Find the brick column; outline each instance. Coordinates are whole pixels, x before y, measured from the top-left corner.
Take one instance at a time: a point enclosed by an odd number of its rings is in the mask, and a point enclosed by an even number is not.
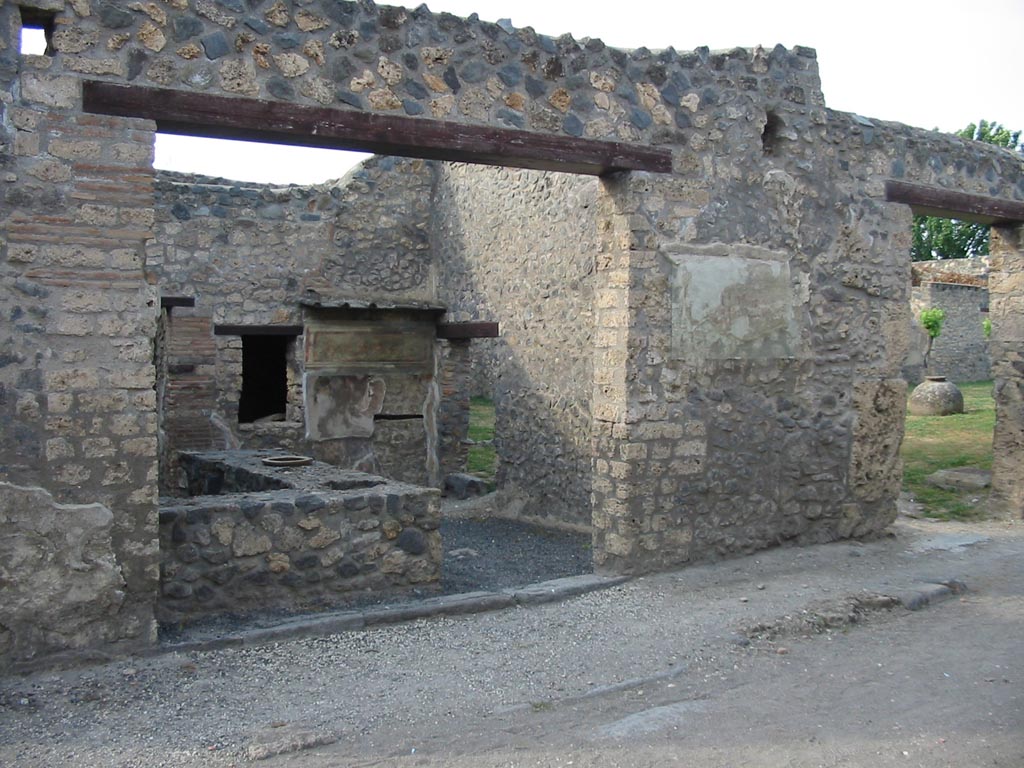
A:
[[[598,226],[602,240],[597,263],[594,303],[593,485],[594,567],[599,571],[633,573],[667,569],[689,561],[693,533],[692,522],[676,500],[679,487],[700,471],[705,450],[703,424],[689,421],[670,411],[666,402],[648,387],[647,376],[653,348],[665,345],[667,297],[654,247],[657,237],[642,209],[645,181],[626,178],[604,182]]]
[[[446,341],[442,360],[441,381],[441,397],[438,416],[438,428],[440,449],[441,481],[449,473],[465,471],[468,451],[467,441],[469,430],[470,389],[471,376],[470,339]]]
[[[160,386],[161,474],[161,490],[176,495],[185,489],[178,477],[178,452],[182,450],[224,448],[224,440],[214,427],[211,416],[216,410],[217,390],[215,376],[216,354],[212,317],[186,308],[180,308],[164,315],[162,368]]]
[[[158,580],[157,503],[157,438],[154,345],[159,308],[157,292],[144,273],[144,243],[150,236],[154,218],[152,154],[155,123],[82,114],[78,78],[47,74],[44,57],[23,57],[17,101],[6,103],[6,124],[13,127],[13,161],[6,169],[8,180],[18,179],[0,210],[0,306],[7,321],[0,336],[0,399],[4,407],[0,461],[5,481],[46,492],[59,504],[100,505],[112,514],[111,539],[106,549],[89,550],[79,571],[68,568],[55,592],[61,596],[33,617],[35,628],[15,628],[16,633],[41,631],[36,654],[114,643],[137,647],[155,641],[153,606]],[[122,585],[112,603],[82,598],[89,590],[90,564],[110,563]],[[80,620],[90,622],[90,630],[77,632],[58,626],[66,606],[74,605]],[[70,542],[76,540],[73,515],[57,516]]]

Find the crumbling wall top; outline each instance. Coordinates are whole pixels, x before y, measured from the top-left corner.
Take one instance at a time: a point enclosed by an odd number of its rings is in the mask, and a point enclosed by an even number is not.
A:
[[[721,98],[720,85],[728,82],[735,91],[773,101],[823,106],[815,52],[806,47],[687,52],[613,49],[596,39],[576,40],[568,34],[555,38],[504,22],[494,23],[431,12],[423,5],[411,10],[362,2],[313,2],[298,8],[279,0],[244,3],[142,4],[85,3],[55,3],[54,58],[36,57],[31,82],[71,76],[204,93],[234,95],[301,104],[491,125],[560,135],[656,144],[673,143],[677,129],[686,129],[706,111],[718,116],[736,97]],[[7,24],[19,23],[8,5]]]

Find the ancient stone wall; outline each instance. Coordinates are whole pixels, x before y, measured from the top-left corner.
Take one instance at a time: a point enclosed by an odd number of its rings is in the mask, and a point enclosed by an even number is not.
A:
[[[217,612],[244,613],[271,609],[302,610],[336,604],[360,590],[391,591],[439,580],[441,557],[439,491],[406,485],[362,473],[344,472],[322,465],[284,471],[262,467],[259,459],[272,453],[242,452],[187,454],[183,459],[192,493],[213,492],[218,495],[198,495],[160,507],[161,565],[161,598],[157,617],[164,622],[180,622]]]
[[[18,7],[8,3],[0,8],[0,231],[0,311],[5,319],[0,335],[0,468],[2,479],[53,504],[107,509],[115,516],[107,529],[112,557],[102,564],[106,586],[65,568],[66,581],[48,586],[53,600],[6,616],[2,623],[15,639],[0,665],[21,661],[31,655],[106,643],[128,648],[148,645],[154,640],[153,604],[157,583],[157,452],[153,352],[159,305],[155,288],[144,279],[144,243],[153,220],[151,163],[154,125],[150,122],[81,114],[76,80],[52,80],[49,57],[18,57]],[[50,515],[48,537],[57,540],[77,534],[84,523],[73,509]],[[83,610],[76,587],[96,588],[96,609]],[[7,519],[0,537],[23,535],[17,520]],[[29,559],[18,559],[21,569],[43,567]],[[61,626],[64,619],[81,609],[81,620]],[[8,605],[7,586],[19,581],[5,578],[3,604]],[[121,585],[113,599],[107,589],[112,582]]]
[[[165,296],[182,296],[195,300],[195,308],[174,308],[168,323],[171,360],[165,396],[163,458],[165,489],[170,492],[180,490],[173,457],[179,449],[279,447],[302,453],[317,453],[305,437],[302,387],[303,335],[293,336],[287,343],[287,397],[281,420],[238,421],[243,379],[243,341],[239,335],[213,335],[217,325],[259,326],[302,325],[305,314],[299,300],[357,298],[363,301],[423,301],[432,298],[434,285],[427,233],[428,209],[434,173],[425,161],[378,157],[368,158],[343,179],[331,184],[303,187],[248,184],[163,171],[157,175],[155,236],[147,248],[147,264]]]
[[[928,308],[940,308],[945,314],[940,336],[934,339],[928,360],[927,375],[942,375],[951,381],[959,383],[985,380],[991,377],[991,366],[983,322],[988,316],[988,287],[932,282],[912,288],[911,310],[914,320],[919,322],[920,312]]]
[[[386,157],[368,157],[341,180],[323,185],[287,186],[260,185],[164,171],[158,172],[155,186],[157,210],[155,236],[147,250],[147,265],[158,278],[165,294],[194,296],[198,307],[209,307],[215,323],[253,325],[302,323],[302,313],[298,301],[312,291],[326,297],[402,300],[429,300],[434,297],[427,227],[433,174],[428,162]]]
[[[469,351],[474,360],[475,376],[489,382],[496,407],[496,447],[499,457],[497,485],[528,497],[524,514],[586,524],[590,523],[590,400],[592,392],[593,287],[598,234],[595,214],[598,180],[559,174],[449,164],[441,167],[435,200],[434,235],[440,271],[439,292],[453,320],[497,320],[501,330],[500,339],[474,340]]]
[[[3,609],[0,624],[0,671],[30,664],[33,660],[51,653],[81,650],[125,641],[122,623],[109,620],[126,609],[125,575],[120,565],[122,557],[113,544],[114,514],[101,504],[73,505],[58,504],[50,494],[39,488],[27,488],[0,481],[0,579],[3,585]]]
[[[990,267],[990,258],[986,256],[977,256],[966,258],[956,258],[913,262],[912,267],[913,285],[916,286],[924,282],[939,282],[964,284],[987,287],[987,278]]]
[[[1024,198],[1024,175],[1013,153],[824,109],[816,102],[773,104],[735,92],[711,100],[703,130],[692,130],[687,148],[677,153],[674,178],[630,176],[606,183],[611,221],[622,225],[632,250],[608,262],[608,312],[597,317],[597,330],[623,328],[607,352],[617,376],[594,400],[598,434],[595,481],[595,556],[599,564],[617,569],[660,567],[731,552],[748,551],[781,540],[818,541],[879,531],[893,519],[901,475],[898,451],[906,389],[899,375],[908,344],[910,210],[883,200],[887,177],[1015,199]]]
[[[560,286],[545,268],[527,272],[541,283],[513,288],[534,314],[515,309],[508,339],[515,377],[498,399],[510,419],[506,437],[536,427],[536,435],[506,447],[503,477],[563,509],[591,507],[598,567],[637,572],[752,550],[784,540],[817,541],[876,533],[893,519],[900,474],[898,450],[905,398],[901,369],[908,346],[910,209],[884,200],[887,179],[1018,201],[1024,199],[1022,159],[1006,150],[825,109],[813,50],[629,51],[451,15],[329,0],[120,4],[79,0],[19,0],[0,4],[0,165],[4,181],[0,226],[0,305],[9,321],[0,335],[0,466],[8,483],[47,489],[58,503],[99,504],[112,512],[111,545],[125,585],[125,600],[105,618],[105,637],[140,644],[151,640],[158,571],[156,508],[157,428],[153,347],[160,307],[153,281],[167,254],[143,249],[155,226],[152,156],[153,122],[84,114],[82,79],[369,112],[575,138],[613,140],[672,150],[672,174],[614,174],[598,182],[566,182],[528,175],[506,177],[525,202],[510,205],[544,238],[536,200],[553,212],[558,244],[572,229],[554,201],[542,200],[546,184],[572,202],[591,195],[596,234],[592,276],[571,258]],[[1023,427],[1019,378],[1020,240],[1012,231],[994,238],[992,278],[993,357],[1000,444],[1009,456],[994,477],[999,494],[1020,510],[1019,433]],[[477,203],[472,172],[453,167],[437,179],[438,237],[466,238],[467,267],[484,256],[488,228],[513,246],[526,239],[508,217],[494,223],[484,215],[505,205],[484,173]],[[268,213],[297,211],[298,201],[252,199],[253,223],[194,246],[206,261],[197,283],[218,282],[235,249],[256,252],[255,231],[275,237]],[[298,323],[294,308],[269,306],[302,285],[299,277],[270,272],[236,323]],[[21,5],[53,11],[52,57],[17,53]],[[218,211],[235,207],[233,184],[186,211],[190,227],[209,236]],[[328,286],[352,276],[353,289],[365,290],[372,257],[354,268],[323,266]],[[391,295],[407,295],[435,278],[422,270],[391,285]],[[361,235],[343,229],[325,238],[341,251],[360,247]],[[424,254],[432,241],[422,230],[390,227]],[[222,323],[199,295],[195,314]],[[461,248],[446,245],[444,263],[455,264]],[[371,200],[366,213],[387,217],[387,208]],[[522,264],[544,250],[527,243]],[[317,216],[318,196],[299,215]]]

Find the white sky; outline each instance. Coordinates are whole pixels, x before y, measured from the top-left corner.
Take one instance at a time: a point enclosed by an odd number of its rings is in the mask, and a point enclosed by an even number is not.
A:
[[[476,11],[484,21],[510,17],[515,27],[530,26],[541,33],[557,36],[568,31],[577,39],[594,36],[615,47],[660,49],[671,45],[681,52],[705,45],[713,49],[800,44],[816,48],[826,104],[831,108],[950,132],[982,119],[995,120],[1014,130],[1024,128],[1024,67],[1021,46],[1024,41],[1024,0],[861,0],[847,3],[822,0],[719,0],[715,2],[646,0],[433,0],[427,3],[433,12],[447,11],[464,17]],[[176,150],[177,137],[158,137],[157,166],[245,180],[306,183],[341,177],[352,162],[340,153],[286,148],[283,161],[244,143],[236,154],[221,146],[214,151]]]

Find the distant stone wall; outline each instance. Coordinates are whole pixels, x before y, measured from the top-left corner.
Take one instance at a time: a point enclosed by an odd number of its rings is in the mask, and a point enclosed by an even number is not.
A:
[[[983,287],[987,286],[987,281],[990,265],[990,259],[987,255],[967,258],[945,259],[913,262],[912,267],[913,282],[915,286],[925,282],[937,282],[967,284]]]
[[[911,306],[914,319],[918,321],[921,311],[928,308],[940,308],[945,314],[940,336],[934,339],[925,375],[941,375],[956,383],[979,381],[991,378],[991,364],[987,339],[984,334],[983,321],[988,315],[988,288],[957,284],[927,282],[912,289]]]
[[[439,580],[441,559],[439,490],[405,485],[363,473],[341,472],[324,465],[280,471],[261,466],[260,458],[273,452],[228,452],[187,455],[183,457],[191,491],[219,494],[191,497],[160,507],[161,596],[157,614],[162,622],[183,622],[213,613],[244,613],[276,609],[299,610],[334,605],[359,590],[393,591],[413,585],[425,585]]]
[[[240,424],[238,418],[242,376],[242,340],[240,336],[212,335],[216,325],[303,325],[305,315],[300,299],[342,297],[396,301],[426,301],[434,295],[434,277],[428,237],[429,205],[434,170],[425,161],[375,157],[363,161],[345,178],[331,185],[283,186],[251,184],[170,172],[157,173],[155,235],[147,249],[147,264],[165,296],[184,296],[195,300],[195,308],[175,308],[168,316],[166,341],[169,355],[163,405],[163,457],[165,492],[178,491],[173,458],[176,450],[237,447],[286,448],[298,452],[315,452],[305,439],[302,390],[303,336],[292,337],[287,349],[288,396],[283,421]]]
[[[596,205],[599,183],[596,179],[558,174],[448,164],[441,167],[434,204],[434,233],[440,270],[439,293],[454,320],[488,320],[500,323],[501,338],[473,341],[469,351],[474,365],[475,393],[487,387],[496,404],[496,447],[499,458],[497,485],[524,493],[528,499],[524,514],[578,523],[590,524],[591,461],[590,453],[593,377],[593,279],[598,251]]]
[[[440,387],[440,403],[438,413],[438,436],[442,478],[447,474],[465,472],[467,468],[469,428],[470,424],[470,401],[474,393],[474,379],[472,367],[472,350],[480,344],[482,340],[454,340],[446,343],[443,347]]]

